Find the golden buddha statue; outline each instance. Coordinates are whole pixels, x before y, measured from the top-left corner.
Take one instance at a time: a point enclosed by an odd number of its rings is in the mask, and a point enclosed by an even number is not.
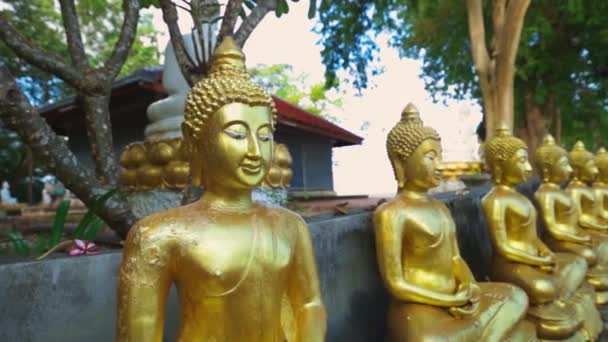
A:
[[[415,107],[410,104],[404,109],[401,119],[390,132],[387,139],[387,150],[398,184],[398,196],[375,210],[373,218],[376,241],[377,259],[384,283],[392,297],[388,315],[389,341],[502,341],[506,340],[527,341],[536,340],[536,332],[533,324],[524,320],[528,303],[526,295],[522,290],[509,284],[499,283],[478,283],[460,254],[457,242],[455,224],[447,207],[441,202],[430,197],[426,191],[440,184],[442,171],[440,138],[435,130],[424,126]]]
[[[568,181],[572,172],[567,151],[556,145],[555,141],[551,135],[547,135],[544,139],[542,144],[536,151],[537,168],[543,181],[535,195],[540,208],[541,214],[546,230],[544,239],[551,249],[555,251],[573,253],[585,258],[588,266],[587,281],[596,289],[596,301],[603,305],[608,298],[608,293],[604,293],[608,288],[608,265],[598,261],[598,249],[605,250],[604,244],[595,243],[587,232],[579,226],[578,215],[572,198],[560,185]]]
[[[608,152],[602,147],[596,152],[595,159],[596,166],[598,170],[598,173],[596,178],[592,185],[593,191],[596,199],[597,207],[597,214],[604,223],[608,222]]]
[[[573,168],[573,173],[572,178],[567,187],[567,191],[572,197],[579,216],[579,225],[593,236],[603,237],[605,233],[608,233],[608,223],[603,219],[601,211],[602,203],[596,199],[596,194],[590,185],[596,178],[599,172],[595,162],[594,156],[591,152],[587,151],[584,144],[579,140],[574,146],[569,155],[570,161]]]
[[[164,311],[170,285],[175,284],[178,290],[180,306],[180,323],[177,341],[286,341],[323,341],[326,328],[326,316],[321,297],[315,260],[310,234],[305,223],[297,214],[282,208],[271,208],[252,202],[251,191],[261,183],[268,171],[273,149],[274,105],[272,98],[259,86],[250,80],[245,68],[244,54],[229,36],[215,51],[209,76],[195,85],[188,95],[183,126],[184,142],[188,152],[193,183],[204,185],[205,191],[200,200],[189,205],[157,213],[141,220],[130,231],[124,246],[124,253],[119,275],[117,333],[119,341],[162,341],[165,312]],[[290,308],[291,317],[284,317],[285,301]],[[293,327],[294,331],[285,331],[284,326]]]
[[[511,135],[508,129],[500,127],[492,139],[485,144],[485,161],[494,181],[494,185],[481,201],[494,249],[492,272],[492,280],[510,282],[524,289],[528,295],[530,302],[528,317],[535,322],[539,336],[544,339],[595,339],[602,330],[601,319],[595,305],[593,288],[584,283],[587,267],[584,258],[568,253],[554,253],[537,235],[535,207],[528,198],[516,191],[514,187],[527,179],[532,170],[528,159],[527,146],[523,141]]]

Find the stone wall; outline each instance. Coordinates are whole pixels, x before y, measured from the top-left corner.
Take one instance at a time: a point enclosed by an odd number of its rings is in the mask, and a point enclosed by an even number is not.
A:
[[[60,258],[38,262],[17,262],[0,265],[0,341],[114,341],[116,276],[121,255],[118,251],[100,255],[74,258]],[[376,264],[374,242],[369,211],[340,217],[311,219],[309,223],[319,268],[322,294],[328,313],[328,330],[327,341],[382,341],[385,333],[385,318],[389,297],[383,287]],[[438,195],[450,208],[456,221],[461,252],[479,280],[484,280],[489,271],[492,250],[480,208],[480,199],[486,191],[487,187],[473,189],[467,193]],[[167,309],[166,341],[173,341],[175,334],[179,310],[173,290]],[[534,191],[536,182],[523,186],[521,191],[529,196]]]

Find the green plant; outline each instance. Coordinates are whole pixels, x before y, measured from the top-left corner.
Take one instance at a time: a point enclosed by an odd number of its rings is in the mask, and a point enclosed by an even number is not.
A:
[[[15,254],[22,256],[38,255],[46,250],[53,251],[59,246],[64,246],[65,242],[61,244],[61,238],[64,234],[66,221],[70,206],[70,201],[62,200],[56,210],[55,218],[50,233],[48,237],[40,234],[36,236],[33,243],[24,238],[21,232],[14,228],[7,236],[12,243]],[[94,213],[100,209],[110,197],[116,193],[118,189],[114,189],[99,197],[87,211],[72,234],[72,240],[67,241],[77,240],[94,241],[100,228],[106,223]],[[42,256],[48,255],[48,252]]]

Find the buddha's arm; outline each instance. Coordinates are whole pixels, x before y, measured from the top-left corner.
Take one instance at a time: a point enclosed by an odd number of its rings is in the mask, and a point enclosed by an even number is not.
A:
[[[536,198],[540,204],[541,213],[544,224],[547,229],[555,239],[562,241],[577,243],[587,243],[590,239],[588,235],[583,236],[572,234],[561,229],[559,224],[556,220],[555,215],[555,200],[548,196],[540,196]]]
[[[297,230],[297,241],[296,241],[293,259],[289,269],[288,290],[288,296],[293,309],[297,328],[296,342],[311,341],[319,342],[324,341],[326,330],[326,314],[321,295],[315,257],[310,235],[308,228],[304,222],[299,218]]]
[[[507,234],[507,228],[505,224],[506,214],[506,210],[504,206],[498,203],[487,203],[487,206],[484,205],[484,212],[486,216],[486,220],[489,227],[490,236],[493,241],[493,244],[499,254],[511,261],[537,266],[548,266],[552,264],[551,258],[535,256],[510,246]]]
[[[374,224],[376,244],[377,256],[380,272],[386,286],[393,297],[403,301],[408,301],[446,307],[461,306],[467,304],[469,300],[468,292],[460,292],[455,295],[451,295],[437,292],[406,282],[403,276],[401,258],[401,238],[395,234],[392,225],[392,221],[390,215],[385,212],[378,212],[374,214]]]
[[[163,247],[151,239],[143,238],[138,226],[131,229],[124,247],[124,252],[119,275],[117,329],[117,341],[162,341],[166,303],[170,282],[167,250],[163,250]]]
[[[600,230],[608,230],[608,225],[602,223],[598,221],[596,217],[585,212],[582,207],[582,194],[577,193],[573,193],[572,196],[576,210],[579,214],[578,222],[580,227],[585,229]]]

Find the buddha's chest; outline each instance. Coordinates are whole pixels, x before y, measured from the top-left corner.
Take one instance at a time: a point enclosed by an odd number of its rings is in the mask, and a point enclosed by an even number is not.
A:
[[[283,278],[291,261],[294,241],[285,232],[278,228],[242,226],[242,227],[217,228],[211,227],[185,239],[175,252],[175,266],[180,284],[203,292],[207,296],[219,296],[235,290],[245,283],[254,283],[274,282]]]
[[[557,192],[553,194],[554,211],[557,218],[561,221],[568,220],[575,217],[576,212],[575,210],[574,203],[572,199],[567,193],[563,192],[557,193]]]
[[[441,208],[431,207],[426,208],[418,208],[410,211],[407,218],[404,223],[404,234],[403,239],[409,247],[428,250],[428,248],[439,247],[446,238],[451,238],[450,234],[454,233],[454,223],[448,211]]]
[[[505,218],[508,228],[519,230],[529,228],[535,226],[536,216],[536,210],[530,201],[522,195],[514,195],[507,203],[505,213]]]

